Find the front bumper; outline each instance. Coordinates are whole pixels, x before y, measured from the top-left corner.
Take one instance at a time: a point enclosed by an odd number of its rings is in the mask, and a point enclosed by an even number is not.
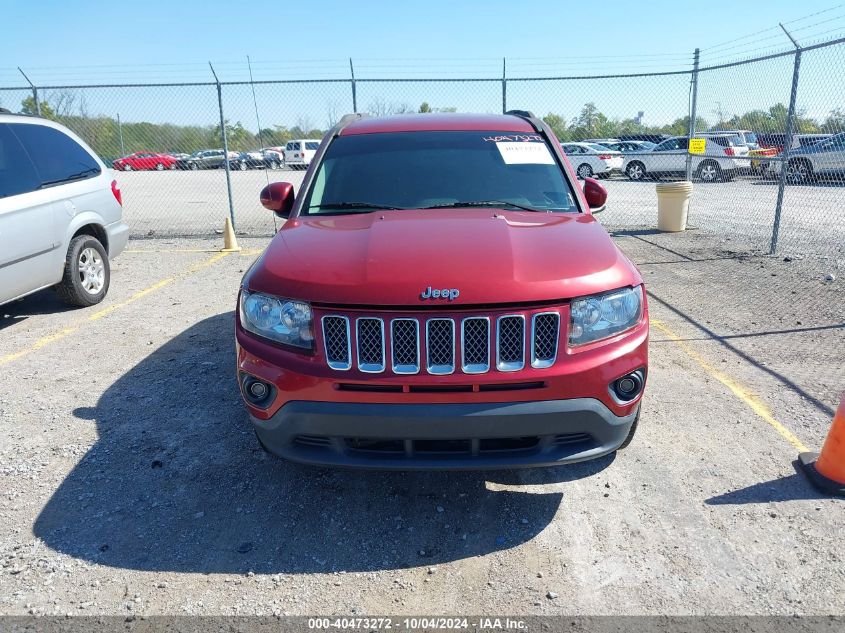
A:
[[[251,416],[258,439],[269,452],[293,461],[322,465],[406,470],[421,469],[481,469],[560,465],[597,458],[615,451],[625,441],[639,413],[639,404],[627,415],[617,416],[600,401],[592,398],[519,402],[429,404],[387,404],[290,401],[266,421]]]

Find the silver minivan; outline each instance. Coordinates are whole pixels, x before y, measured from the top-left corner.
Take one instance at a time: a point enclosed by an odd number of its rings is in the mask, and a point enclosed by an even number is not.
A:
[[[40,118],[13,114],[0,110],[0,305],[48,287],[54,287],[62,299],[76,306],[90,306],[102,301],[108,290],[110,279],[109,259],[121,253],[127,244],[128,228],[123,222],[121,193],[111,172],[88,146],[70,130],[54,122]]]

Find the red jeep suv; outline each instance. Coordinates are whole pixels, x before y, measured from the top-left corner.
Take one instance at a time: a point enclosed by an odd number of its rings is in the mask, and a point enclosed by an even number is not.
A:
[[[555,465],[599,457],[625,446],[635,433],[647,369],[648,315],[642,277],[593,216],[590,209],[603,206],[607,193],[596,181],[586,178],[583,191],[550,128],[525,110],[501,115],[426,114],[377,118],[348,114],[326,135],[296,197],[291,183],[276,182],[262,190],[261,203],[288,221],[242,280],[236,329],[239,387],[263,448],[294,461],[328,465],[406,469],[479,468]]]

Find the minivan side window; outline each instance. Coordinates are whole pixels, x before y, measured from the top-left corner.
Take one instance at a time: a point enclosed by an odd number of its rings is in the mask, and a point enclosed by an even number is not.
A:
[[[101,170],[94,158],[75,141],[65,134],[54,128],[36,124],[9,124],[10,128],[28,153],[40,177],[41,186],[50,186],[93,177],[100,174]]]
[[[26,193],[39,189],[41,182],[37,173],[25,150],[6,124],[0,124],[0,198]]]

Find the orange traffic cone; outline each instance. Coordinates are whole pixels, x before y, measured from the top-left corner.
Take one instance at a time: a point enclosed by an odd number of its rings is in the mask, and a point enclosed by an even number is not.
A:
[[[832,426],[820,454],[807,452],[799,454],[799,461],[805,473],[816,488],[824,493],[845,496],[845,394],[842,398],[833,420]]]

